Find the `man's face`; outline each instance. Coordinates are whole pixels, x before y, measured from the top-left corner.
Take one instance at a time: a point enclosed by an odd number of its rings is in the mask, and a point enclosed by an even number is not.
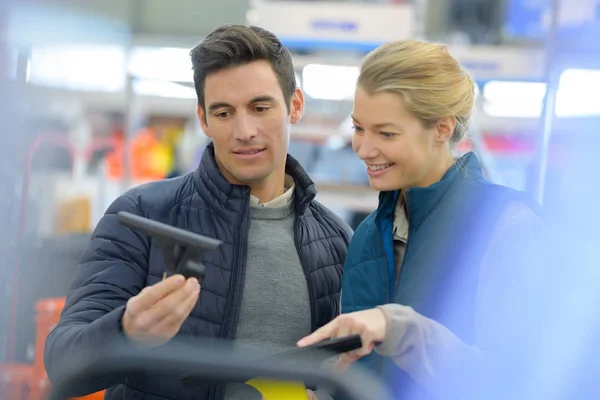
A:
[[[252,186],[263,184],[272,179],[284,179],[290,131],[290,125],[298,122],[302,116],[304,100],[301,90],[297,88],[288,106],[285,100],[275,72],[267,61],[256,61],[251,63],[222,70],[208,75],[204,85],[205,111],[198,105],[198,114],[204,132],[213,140],[216,160],[222,172],[231,183]]]

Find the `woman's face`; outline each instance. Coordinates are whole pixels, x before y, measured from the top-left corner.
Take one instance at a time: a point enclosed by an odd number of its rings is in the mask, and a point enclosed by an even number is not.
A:
[[[453,160],[448,142],[454,129],[455,118],[444,118],[434,126],[429,128],[407,111],[403,97],[394,93],[384,92],[370,94],[359,87],[356,92],[352,117],[354,122],[353,149],[366,165],[371,188],[381,191],[387,191],[417,187],[426,187],[438,181],[452,164]]]

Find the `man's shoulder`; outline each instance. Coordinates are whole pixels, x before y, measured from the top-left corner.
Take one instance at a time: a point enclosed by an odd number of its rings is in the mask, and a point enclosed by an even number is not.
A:
[[[128,190],[117,199],[114,203],[121,204],[129,203],[141,214],[147,217],[158,217],[184,201],[196,192],[191,173],[179,177],[168,179],[149,182],[134,187]]]
[[[341,218],[334,212],[319,202],[315,200],[310,202],[309,207],[316,220],[329,225],[337,231],[343,236],[345,240],[349,241],[352,236],[353,232],[350,226]]]

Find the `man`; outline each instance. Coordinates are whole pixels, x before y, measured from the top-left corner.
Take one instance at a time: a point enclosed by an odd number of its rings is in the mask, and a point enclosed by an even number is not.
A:
[[[160,346],[178,335],[224,338],[262,349],[294,346],[297,340],[338,316],[342,266],[351,233],[350,228],[331,212],[314,200],[316,187],[299,164],[287,154],[291,124],[297,123],[303,115],[304,97],[297,87],[290,53],[273,34],[257,27],[229,26],[218,28],[191,52],[198,101],[197,114],[205,133],[212,139],[196,171],[180,178],[150,183],[130,190],[113,203],[99,223],[81,260],[60,322],[47,338],[45,360],[49,377],[57,376],[57,363],[72,351],[103,346],[116,337],[124,337],[142,346]],[[201,289],[196,279],[173,276],[163,280],[164,266],[162,256],[150,238],[123,227],[115,219],[118,211],[127,211],[224,241],[218,250],[205,253],[202,261],[207,267],[206,276]],[[136,376],[94,387],[90,391],[107,388],[106,399],[261,399],[255,390],[243,384],[213,385],[207,391],[185,390],[176,379],[169,380],[158,376]]]

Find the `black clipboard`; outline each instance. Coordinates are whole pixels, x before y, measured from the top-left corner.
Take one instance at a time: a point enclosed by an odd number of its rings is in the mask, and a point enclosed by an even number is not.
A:
[[[322,364],[328,358],[358,349],[362,347],[362,340],[360,335],[352,335],[347,337],[328,339],[309,346],[293,348],[282,352],[248,361],[247,364],[271,362],[269,361],[285,363],[304,362],[310,361],[316,365]],[[206,378],[195,372],[190,372],[180,376],[180,381],[183,386],[187,388],[192,388],[204,385],[208,383]]]

